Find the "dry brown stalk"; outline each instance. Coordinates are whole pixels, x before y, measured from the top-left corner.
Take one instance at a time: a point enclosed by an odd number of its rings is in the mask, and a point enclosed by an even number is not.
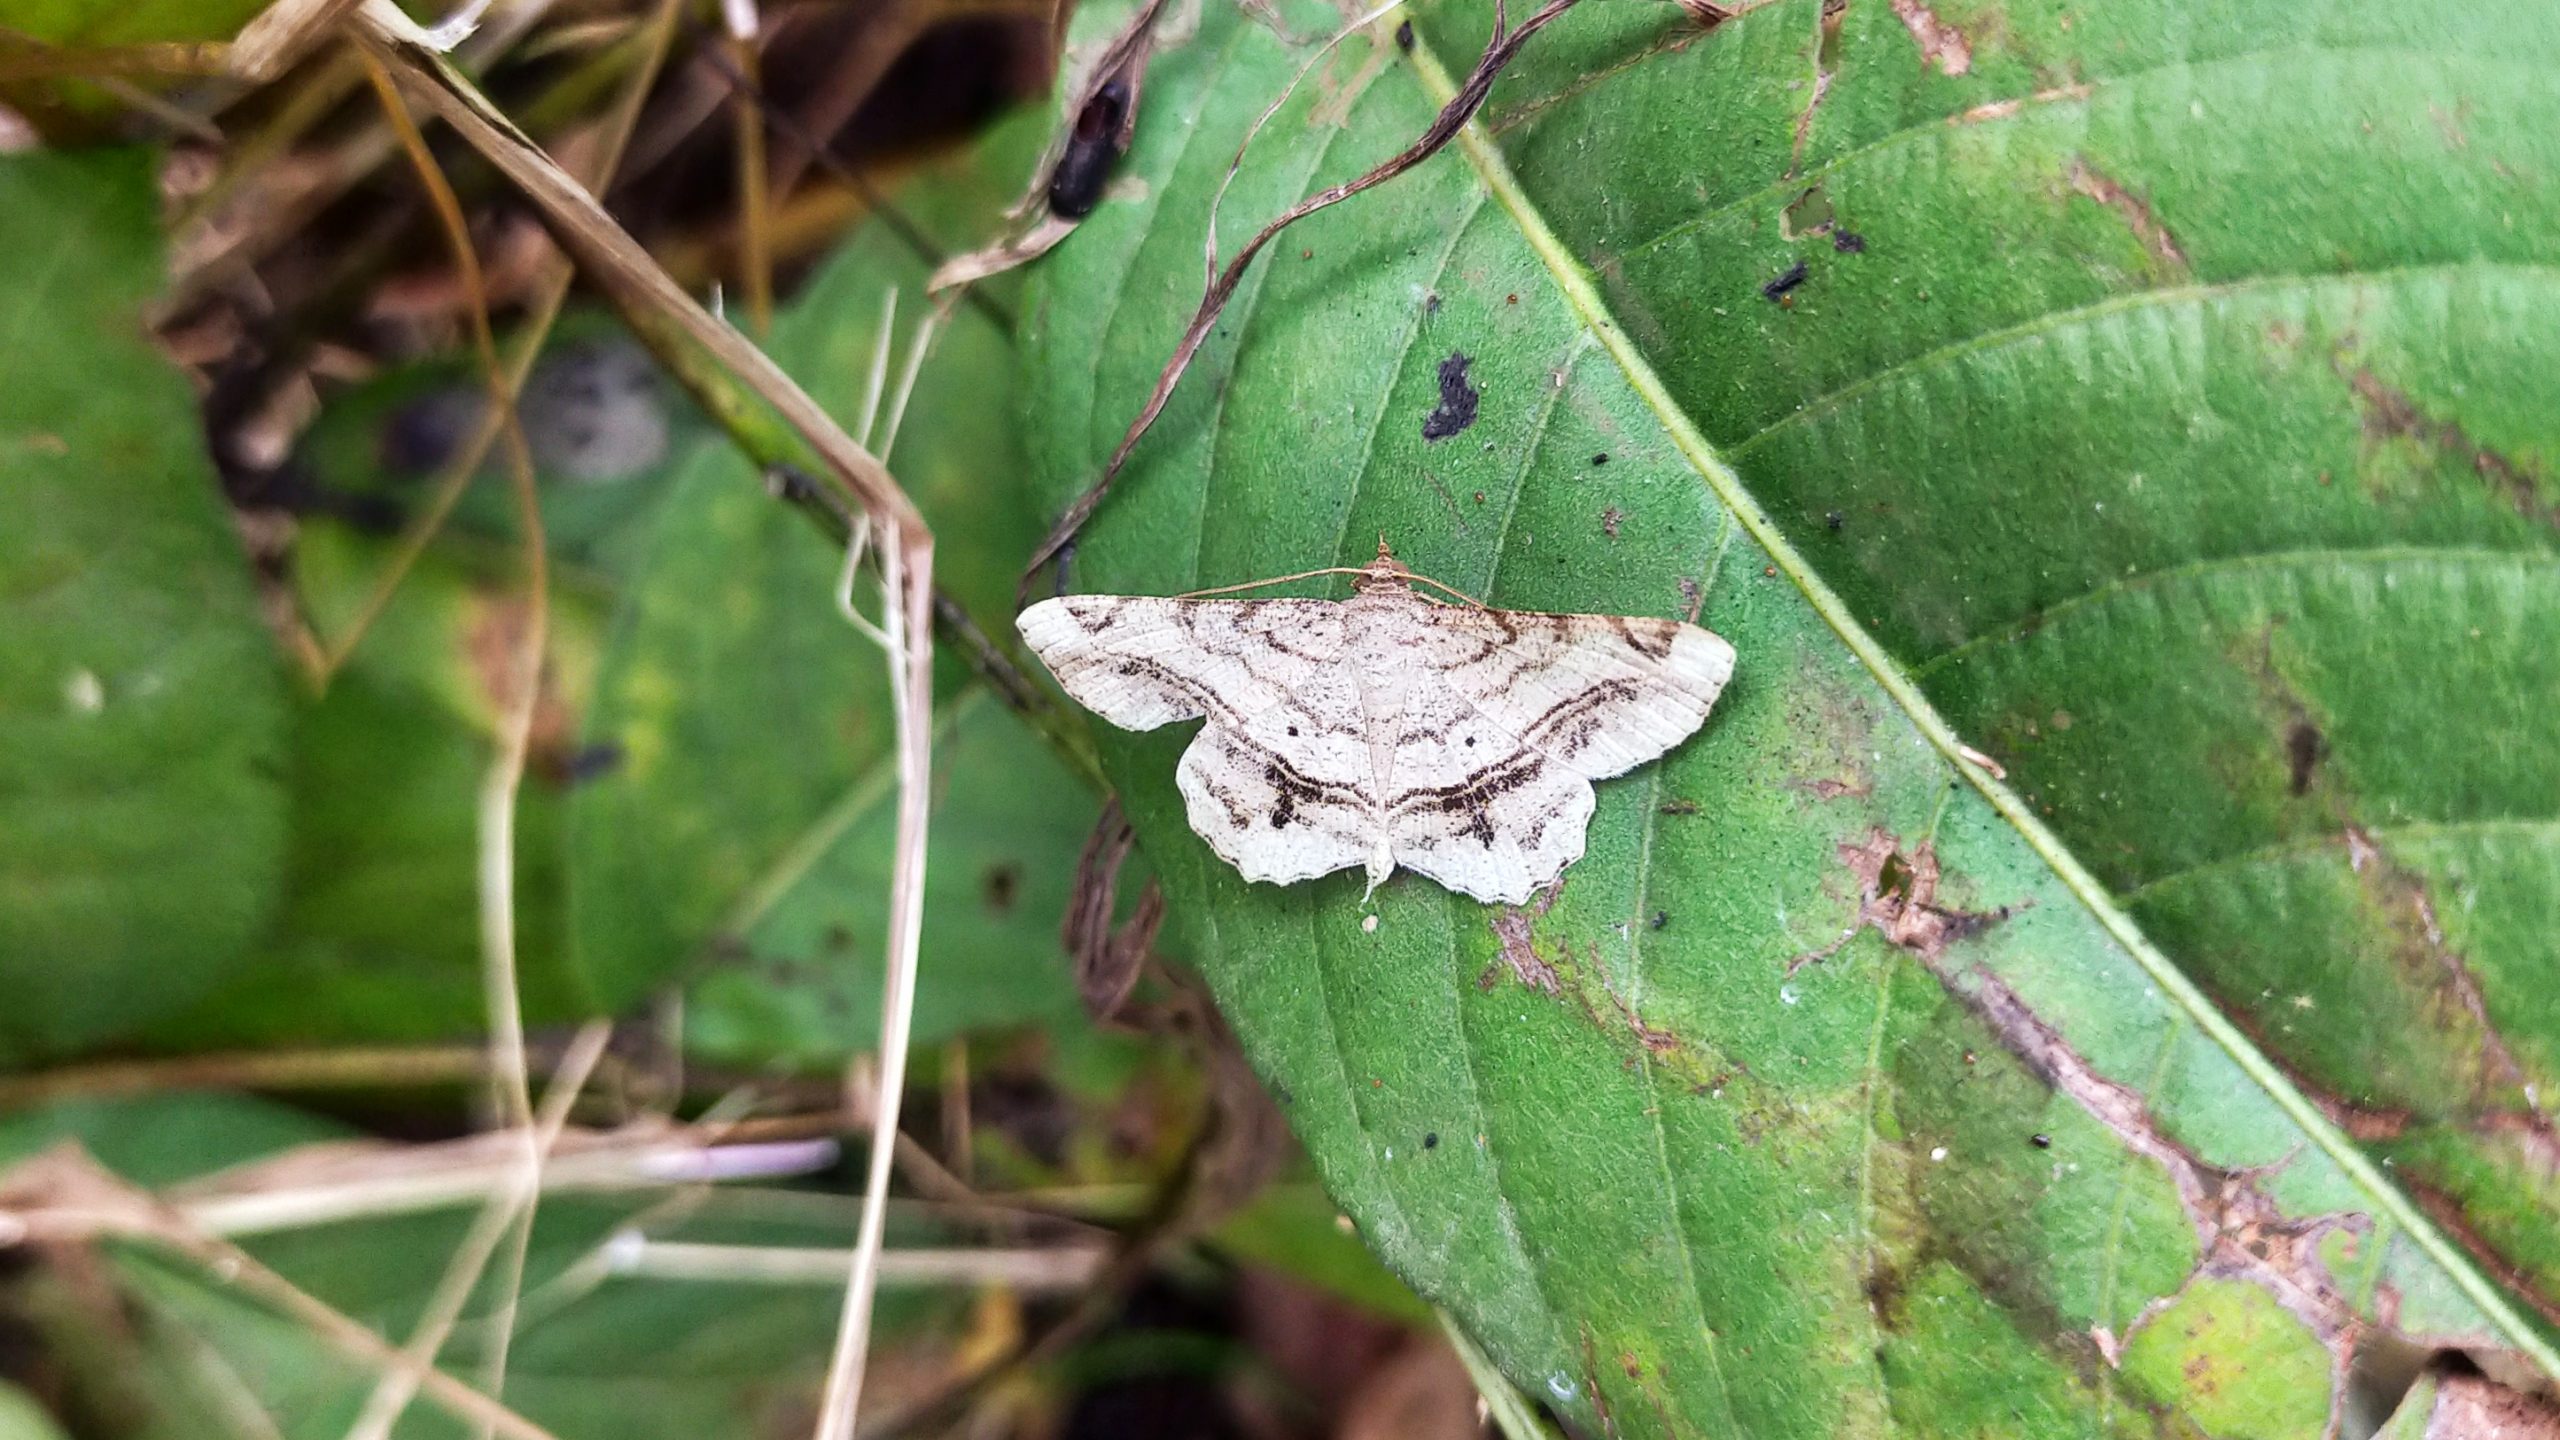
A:
[[[921,516],[878,459],[857,444],[761,350],[696,304],[564,170],[420,42],[411,23],[387,0],[366,0],[350,26],[355,38],[413,98],[444,120],[540,210],[554,234],[611,296],[635,332],[691,384],[703,380],[690,352],[700,350],[785,420],[819,456],[862,511],[861,537],[876,545],[888,601],[882,611],[896,705],[899,790],[882,1029],[882,1064],[872,1128],[878,1138],[896,1134],[921,933],[927,808],[930,799],[932,587],[933,536]],[[820,1436],[849,1436],[858,1407],[893,1147],[874,1143],[844,1314],[821,1415]],[[704,395],[715,415],[729,395]]]

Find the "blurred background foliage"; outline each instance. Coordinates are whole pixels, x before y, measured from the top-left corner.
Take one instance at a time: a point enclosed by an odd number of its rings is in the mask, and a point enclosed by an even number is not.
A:
[[[437,489],[488,410],[468,323],[476,299],[352,55],[322,44],[266,85],[224,77],[216,48],[263,6],[29,0],[0,6],[0,304],[14,342],[0,350],[0,774],[0,1169],[72,1144],[395,1344],[412,1334],[491,1179],[476,815],[524,622],[519,531],[503,465],[482,463],[429,535]],[[545,671],[515,834],[520,983],[537,1092],[588,1014],[623,1017],[573,1107],[524,1255],[506,1398],[564,1438],[805,1434],[833,1328],[864,1150],[858,1108],[876,1038],[893,786],[883,665],[831,603],[840,559],[585,290],[573,290],[521,401],[553,574]],[[1477,1394],[1423,1307],[1372,1259],[1322,1195],[1200,996],[1155,960],[1114,1015],[1088,1015],[1061,927],[1076,888],[1112,882],[1082,862],[1102,808],[1096,780],[1022,722],[993,676],[946,637],[937,687],[935,811],[914,1074],[867,1411],[922,1435],[1472,1435]],[[840,420],[860,428],[884,355],[899,388],[936,264],[1000,236],[1054,129],[1062,12],[1045,0],[765,5],[751,44],[725,34],[718,6],[499,4],[457,61],[572,167],[600,150],[627,87],[647,86],[604,201],[672,275],[725,308]],[[0,1271],[0,1437],[345,1435],[373,1372],[218,1272],[112,1243]],[[1009,638],[1015,572],[1042,525],[1027,498],[1013,347],[1021,288],[1002,275],[939,312],[888,458],[937,529],[946,624]],[[502,349],[541,332],[549,241],[496,175],[431,128],[434,155],[462,201]],[[498,1263],[441,1352],[465,1376],[491,1358]],[[397,1434],[466,1429],[421,1401]],[[661,8],[673,15],[663,67],[649,73]],[[765,186],[738,184],[748,130]]]

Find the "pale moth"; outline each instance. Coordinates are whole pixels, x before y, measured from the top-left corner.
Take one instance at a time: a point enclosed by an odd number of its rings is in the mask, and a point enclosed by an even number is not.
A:
[[[1725,640],[1693,624],[1654,618],[1508,611],[1425,598],[1382,540],[1377,561],[1354,571],[1351,599],[1064,596],[1039,602],[1018,617],[1019,631],[1072,697],[1117,725],[1138,731],[1206,715],[1208,723],[1183,753],[1176,775],[1192,827],[1249,880],[1286,885],[1359,865],[1372,892],[1400,865],[1481,901],[1520,904],[1581,856],[1595,801],[1591,781],[1620,774],[1663,754],[1697,731],[1731,672],[1735,653]]]

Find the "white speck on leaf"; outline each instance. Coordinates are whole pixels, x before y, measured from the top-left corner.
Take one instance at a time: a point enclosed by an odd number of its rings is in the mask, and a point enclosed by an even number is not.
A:
[[[81,714],[96,714],[103,708],[106,698],[103,682],[94,672],[84,668],[74,672],[65,683],[64,696],[67,705],[74,711]]]

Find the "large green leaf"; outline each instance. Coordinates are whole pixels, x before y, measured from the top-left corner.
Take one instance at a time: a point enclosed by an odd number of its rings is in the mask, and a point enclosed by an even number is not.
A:
[[[293,705],[289,764],[290,832],[282,905],[246,961],[204,999],[151,1028],[145,1041],[161,1049],[439,1040],[481,1034],[487,1023],[479,913],[479,791],[494,759],[506,665],[522,616],[521,562],[513,543],[448,536],[419,561],[326,690]],[[532,1024],[591,1014],[592,1002],[564,955],[558,831],[575,758],[555,714],[576,712],[593,680],[604,610],[592,578],[561,565],[555,568],[545,643],[547,700],[536,726],[543,739],[519,791],[514,845],[519,995]],[[325,635],[347,635],[391,559],[394,544],[314,518],[301,530],[293,565],[304,608]]]
[[[283,719],[280,677],[183,378],[146,340],[140,310],[162,281],[151,157],[137,152],[24,155],[0,162],[0,385],[0,763],[0,1062],[129,1030],[190,999],[225,974],[268,913],[281,864],[285,804],[275,773]]]
[[[841,618],[833,599],[841,562],[728,446],[711,446],[680,466],[632,575],[588,730],[618,761],[573,796],[569,841],[574,953],[600,993],[623,998],[693,958],[690,1035],[722,1061],[827,1065],[875,1043],[895,792],[886,663],[880,649]],[[1076,1006],[1056,927],[1096,801],[1087,788],[945,657],[917,1038],[928,1041],[973,1025],[1061,1017]],[[992,629],[1007,615],[1017,561],[1034,536],[1010,387],[1016,366],[1002,306],[962,305],[950,314],[919,374],[890,463],[937,531],[937,581]],[[772,350],[825,405],[856,424],[889,290],[901,290],[898,354],[902,364],[929,265],[887,226],[872,225],[836,254],[778,321]],[[954,245],[986,234],[1026,171],[1043,122],[1026,113],[966,162],[933,171],[906,192],[909,219]]]
[[[2381,1394],[2350,1361],[2403,1340],[2552,1353],[2497,1286],[2540,1239],[2473,1260],[2427,1213],[2494,1197],[2452,1229],[2480,1248],[2547,1232],[2517,1158],[2549,1140],[2517,1077],[2537,999],[2512,982],[2551,906],[2552,660],[2549,359],[2554,142],[2548,16],[2150,4],[2086,13],[1779,0],[1702,34],[1664,8],[1588,4],[1536,40],[1455,152],[1288,233],[1250,277],[1075,554],[1076,589],[1161,594],[1364,559],[1381,531],[1414,568],[1504,606],[1701,616],[1738,648],[1736,679],[1702,735],[1661,764],[1603,787],[1586,858],[1537,906],[1490,911],[1402,877],[1363,926],[1357,875],[1286,889],[1247,886],[1188,832],[1170,777],[1187,735],[1111,736],[1106,757],[1219,997],[1339,1197],[1389,1263],[1460,1318],[1515,1378],[1598,1432],[1779,1435],[2103,1433],[2174,1422],[2223,1434],[2303,1435]],[[1151,72],[1130,187],[1043,265],[1029,311],[1035,452],[1053,506],[1092,479],[1197,299],[1203,220],[1241,134],[1302,60],[1263,27],[1220,6]],[[1224,202],[1228,241],[1315,186],[1352,176],[1420,131],[1487,30],[1489,4],[1423,12],[1412,59],[1353,40],[1272,121]],[[2441,1190],[2400,1191],[2322,1108],[2369,1132],[2450,1139]],[[2330,1026],[2329,1085],[2438,1087],[2379,1120],[2312,1090]],[[1463,356],[1474,424],[1435,442],[1424,426]],[[2019,767],[2015,788],[1962,760],[1962,735]],[[2483,1011],[2508,1039],[2480,1060]]]

